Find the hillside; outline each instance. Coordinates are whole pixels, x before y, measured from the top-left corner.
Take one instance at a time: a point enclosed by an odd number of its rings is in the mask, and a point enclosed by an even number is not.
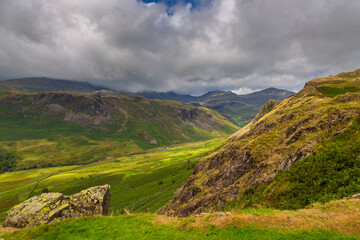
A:
[[[146,97],[152,99],[172,100],[176,100],[192,104],[196,106],[200,106],[212,109],[218,111],[228,118],[228,119],[241,126],[245,125],[251,121],[259,111],[262,105],[266,103],[269,99],[280,100],[284,99],[295,93],[292,92],[274,88],[269,88],[254,93],[242,95],[238,95],[230,91],[213,91],[197,97],[189,95],[183,95],[172,92],[143,92],[138,94]]]
[[[97,94],[82,94],[55,92],[47,93],[27,94],[9,93],[0,97],[0,146],[1,152],[7,152],[15,155],[16,167],[13,166],[9,169],[62,165],[91,162],[106,157],[124,155],[139,152],[143,152],[148,149],[182,143],[209,139],[230,134],[236,131],[237,127],[216,112],[211,110],[185,105],[175,101],[150,100],[143,97],[103,97]]]
[[[0,81],[0,91],[13,92],[38,93],[37,92],[63,91],[75,92],[82,93],[87,93],[100,90],[107,89],[103,87],[98,87],[86,82],[81,82],[68,80],[54,79],[42,77],[34,77],[30,78],[24,78]]]
[[[299,93],[284,100],[279,104],[272,102],[265,107],[255,120],[232,136],[227,144],[214,154],[201,160],[195,167],[193,174],[179,192],[159,213],[174,216],[187,216],[215,209],[221,209],[264,206],[285,209],[298,209],[318,201],[324,202],[345,197],[360,192],[360,185],[358,178],[360,171],[360,116],[360,69],[355,71],[317,79],[307,82],[305,86]]]

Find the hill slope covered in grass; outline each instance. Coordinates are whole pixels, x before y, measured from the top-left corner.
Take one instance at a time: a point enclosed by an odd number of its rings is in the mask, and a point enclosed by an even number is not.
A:
[[[104,97],[94,94],[82,94],[55,92],[49,93],[26,94],[12,93],[0,96],[0,154],[10,153],[15,156],[16,166],[9,169],[20,169],[43,166],[51,166],[82,163],[87,163],[107,157],[125,155],[138,152],[143,152],[148,149],[162,147],[169,145],[210,139],[230,134],[236,131],[237,127],[215,111],[186,105],[179,102],[171,101],[150,100],[143,97]]]
[[[238,207],[264,206],[285,209],[298,209],[318,201],[324,202],[345,197],[360,192],[360,183],[358,179],[360,171],[360,69],[356,71],[313,80],[307,83],[299,93],[277,104],[273,102],[264,107],[262,113],[250,124],[232,136],[229,142],[217,152],[201,160],[195,167],[194,173],[178,193],[160,213],[176,216],[186,216],[199,213],[213,209],[224,209]]]

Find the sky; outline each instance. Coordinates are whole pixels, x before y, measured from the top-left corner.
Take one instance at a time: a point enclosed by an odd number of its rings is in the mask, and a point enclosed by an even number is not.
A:
[[[301,89],[306,81],[318,77],[322,77],[360,68],[360,0],[354,0],[205,0],[166,0],[160,1],[138,0],[0,0],[0,80],[24,77],[44,76],[54,78],[78,80],[126,91],[171,91],[197,95],[214,90],[231,90],[237,93],[246,93],[269,87],[274,87],[296,91]]]

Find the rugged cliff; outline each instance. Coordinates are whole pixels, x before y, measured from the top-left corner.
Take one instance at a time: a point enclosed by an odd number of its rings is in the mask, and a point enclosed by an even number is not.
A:
[[[356,177],[360,170],[360,145],[358,139],[360,135],[360,69],[353,72],[317,79],[307,82],[304,88],[297,94],[284,100],[278,104],[272,101],[266,104],[256,119],[231,137],[229,142],[217,152],[212,155],[201,160],[195,167],[193,174],[175,196],[159,213],[175,216],[186,216],[203,212],[233,206],[255,206],[259,205],[283,208],[294,208],[301,207],[316,201],[325,201],[351,195],[360,190],[360,185]],[[321,196],[322,192],[326,197]]]

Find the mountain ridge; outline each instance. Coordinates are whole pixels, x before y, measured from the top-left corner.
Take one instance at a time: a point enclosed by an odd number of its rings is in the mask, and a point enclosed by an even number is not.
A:
[[[86,82],[80,82],[68,80],[53,79],[40,77],[41,78],[26,78],[10,80],[0,81],[0,91],[10,91],[31,93],[55,91],[85,93],[95,93],[102,96],[113,96],[126,97],[142,96],[150,99],[169,100],[179,101],[196,106],[209,108],[219,112],[226,118],[239,126],[243,126],[250,122],[256,115],[259,111],[262,105],[269,99],[281,100],[295,93],[282,89],[270,88],[248,94],[238,95],[230,91],[211,91],[199,96],[194,96],[183,94],[179,94],[173,91],[165,92],[153,92],[149,91],[133,93],[129,92],[112,90],[104,87],[98,87]]]

